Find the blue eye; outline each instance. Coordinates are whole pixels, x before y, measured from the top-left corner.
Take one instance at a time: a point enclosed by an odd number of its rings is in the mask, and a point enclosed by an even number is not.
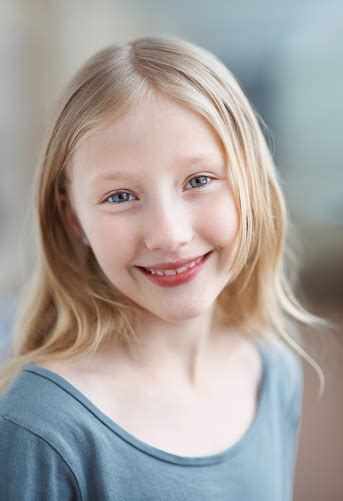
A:
[[[196,180],[203,180],[200,182],[204,182],[202,181],[208,179],[213,179],[208,176],[199,176],[191,179],[188,183],[191,183],[191,181]],[[210,183],[206,182],[207,183],[203,184],[196,183],[195,187],[194,185],[193,187],[197,188],[200,187],[205,186]]]
[[[121,198],[117,199],[118,204],[129,201],[129,197],[132,196],[130,193],[124,191],[120,191],[112,194],[104,201],[106,201],[112,198],[117,197],[124,196]]]
[[[106,202],[112,198],[116,197],[120,197],[114,201],[114,203],[110,202],[110,204],[115,205],[119,205],[130,201],[129,197],[131,196],[135,198],[137,198],[133,195],[128,192],[124,191],[118,191],[113,193],[104,201]],[[199,188],[204,187],[209,184],[210,184],[208,180],[209,180],[216,179],[209,176],[197,176],[189,180],[187,184],[188,184],[195,180],[198,181],[191,187],[195,188]],[[205,183],[204,180],[207,180]]]

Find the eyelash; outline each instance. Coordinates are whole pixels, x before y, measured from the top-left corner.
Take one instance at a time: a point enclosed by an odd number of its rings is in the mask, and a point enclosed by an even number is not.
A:
[[[108,199],[114,196],[119,195],[122,193],[129,193],[128,191],[124,190],[118,190],[109,195],[104,201],[105,203],[109,200]],[[187,183],[187,184],[193,180],[194,179],[206,178],[208,179],[215,180],[216,178],[210,176],[204,175],[199,175],[201,176],[196,176],[190,179]],[[125,200],[121,202],[112,203],[108,201],[109,205],[122,205],[127,202],[132,201],[130,200]],[[210,182],[205,183],[207,184],[194,188],[196,189],[203,188],[210,184],[213,184]]]

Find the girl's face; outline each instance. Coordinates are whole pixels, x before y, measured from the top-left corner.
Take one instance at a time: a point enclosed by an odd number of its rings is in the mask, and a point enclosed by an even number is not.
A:
[[[168,97],[155,94],[153,99],[120,120],[88,137],[75,152],[70,172],[72,205],[82,230],[102,270],[115,287],[150,314],[171,322],[194,318],[208,311],[230,278],[229,267],[235,251],[238,218],[228,177],[228,168],[221,142],[212,128],[201,116]],[[201,256],[212,251],[192,280],[167,287],[152,281],[137,267],[147,267]]]

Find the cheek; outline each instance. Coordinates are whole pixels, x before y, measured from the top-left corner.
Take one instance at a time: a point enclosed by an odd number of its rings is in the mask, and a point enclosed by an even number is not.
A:
[[[231,195],[225,194],[217,197],[206,210],[199,214],[199,224],[201,224],[202,229],[202,233],[207,240],[219,248],[224,249],[228,247],[231,248],[238,228],[238,221],[237,212]]]
[[[209,242],[219,250],[219,267],[218,271],[229,270],[237,250],[238,239],[237,235],[238,227],[238,215],[231,193],[224,193],[212,202],[210,209],[206,211],[201,219],[202,231],[203,238]]]
[[[116,221],[110,216],[106,218],[99,219],[93,224],[89,226],[87,234],[94,254],[99,264],[106,274],[111,270],[117,270],[125,266],[134,259],[135,253],[135,231],[131,228],[127,221],[123,225],[118,218]]]

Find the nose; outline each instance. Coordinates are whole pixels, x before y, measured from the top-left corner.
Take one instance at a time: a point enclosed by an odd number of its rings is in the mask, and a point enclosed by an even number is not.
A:
[[[167,202],[156,202],[153,206],[149,206],[145,215],[144,232],[145,246],[150,250],[161,249],[166,252],[170,253],[176,251],[178,247],[186,244],[192,240],[193,236],[193,223],[191,215],[184,204],[170,201],[166,203]]]

